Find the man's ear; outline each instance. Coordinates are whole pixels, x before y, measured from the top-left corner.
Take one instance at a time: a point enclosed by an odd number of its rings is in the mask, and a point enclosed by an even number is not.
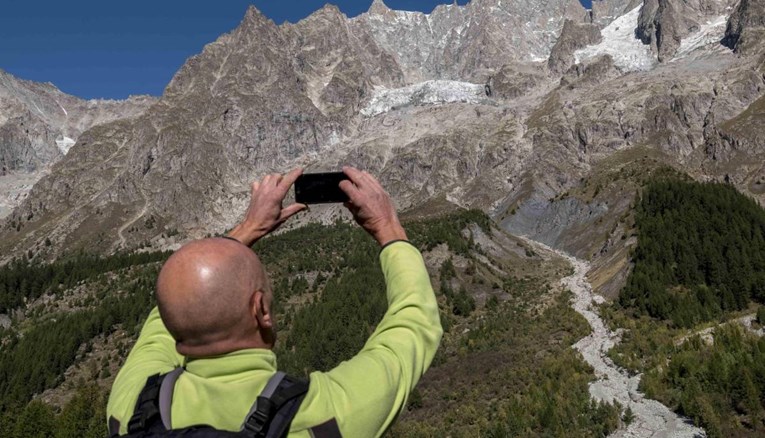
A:
[[[257,291],[252,295],[251,302],[251,312],[257,321],[259,326],[263,328],[269,329],[273,327],[273,321],[270,306],[265,293],[261,291]]]

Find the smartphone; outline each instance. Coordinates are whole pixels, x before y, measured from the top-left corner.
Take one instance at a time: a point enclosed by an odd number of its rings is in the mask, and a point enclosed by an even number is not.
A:
[[[328,173],[320,173],[304,174],[298,177],[295,183],[295,199],[297,203],[308,204],[333,203],[341,203],[349,201],[348,197],[339,187],[340,182],[349,178],[342,172],[332,172]]]

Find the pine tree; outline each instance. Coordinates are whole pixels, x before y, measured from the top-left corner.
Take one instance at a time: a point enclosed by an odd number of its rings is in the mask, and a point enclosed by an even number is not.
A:
[[[14,428],[12,432],[12,438],[48,438],[53,435],[55,426],[55,416],[53,411],[50,406],[41,401],[35,400],[28,404],[16,420]]]

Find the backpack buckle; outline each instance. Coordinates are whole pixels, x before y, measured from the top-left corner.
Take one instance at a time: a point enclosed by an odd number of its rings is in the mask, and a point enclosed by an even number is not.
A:
[[[249,417],[244,424],[244,428],[256,436],[262,432],[267,424],[270,422],[271,415],[273,408],[273,404],[271,400],[265,397],[260,396],[258,398],[256,410]]]
[[[130,419],[128,423],[128,433],[132,433],[145,430],[146,424],[146,417],[140,412],[136,412]]]

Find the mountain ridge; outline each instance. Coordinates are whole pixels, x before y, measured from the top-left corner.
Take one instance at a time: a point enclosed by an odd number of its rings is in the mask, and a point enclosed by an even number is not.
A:
[[[210,43],[179,70],[158,102],[137,118],[92,128],[2,227],[4,253],[29,252],[52,258],[62,250],[86,246],[103,252],[140,246],[171,247],[186,237],[199,237],[231,227],[246,204],[248,182],[265,173],[304,165],[310,170],[327,170],[348,162],[374,171],[392,191],[401,208],[417,211],[421,205],[476,207],[489,212],[510,231],[526,233],[585,257],[602,244],[587,232],[578,241],[570,231],[595,220],[622,214],[629,203],[618,202],[616,211],[597,206],[607,200],[554,200],[580,185],[604,158],[642,146],[659,151],[666,162],[701,178],[728,179],[746,191],[762,170],[755,164],[739,167],[738,160],[753,160],[763,152],[756,133],[748,143],[737,140],[761,129],[748,123],[745,134],[726,132],[723,123],[742,114],[763,95],[762,63],[756,48],[737,55],[718,43],[703,41],[679,56],[636,72],[623,68],[600,49],[595,28],[588,28],[588,57],[569,67],[571,53],[583,50],[579,44],[560,51],[561,67],[549,68],[549,60],[517,61],[513,53],[475,58],[488,41],[505,41],[502,33],[463,31],[463,38],[449,19],[461,14],[464,25],[507,16],[497,1],[477,0],[465,6],[438,6],[431,15],[394,12],[377,1],[368,12],[349,20],[336,7],[326,6],[301,22],[278,26],[251,6],[239,27]],[[625,15],[635,2],[597,2],[590,17],[583,13],[572,25],[604,29],[617,18],[606,15],[607,10]],[[425,22],[444,24],[445,45],[429,45],[429,35],[417,37]],[[317,208],[303,220],[333,221],[340,213],[337,209]],[[419,80],[432,74],[440,81],[465,69],[452,81],[426,87]],[[415,42],[428,53],[393,48],[392,34],[398,43]],[[576,16],[585,9],[562,0],[555,6]],[[392,99],[379,111],[363,112],[374,99]],[[513,19],[531,23],[539,11],[527,10]],[[713,20],[728,3],[717,2],[704,19]],[[742,32],[758,32],[757,19],[748,19]],[[564,27],[564,21],[541,19],[552,26]],[[572,222],[560,220],[575,211]],[[439,61],[449,68],[438,70]]]

